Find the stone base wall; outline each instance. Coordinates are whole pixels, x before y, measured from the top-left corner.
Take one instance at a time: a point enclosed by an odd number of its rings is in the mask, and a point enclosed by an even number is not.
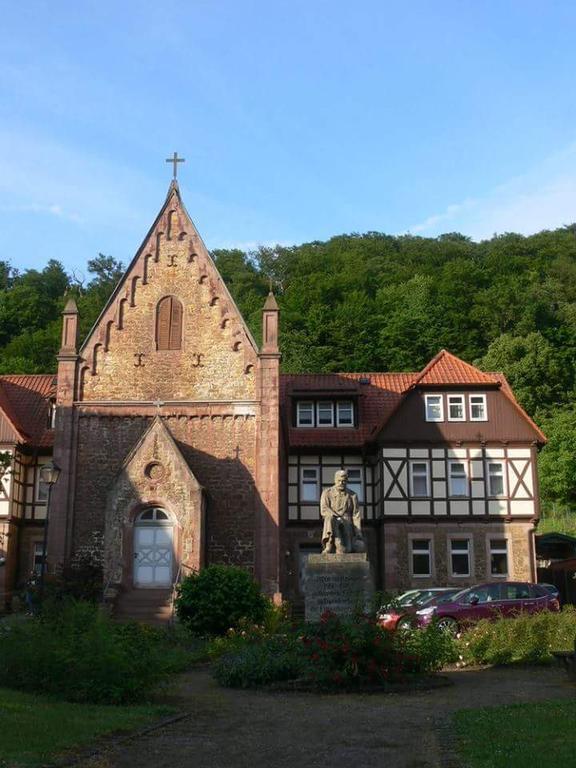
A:
[[[488,538],[506,538],[508,545],[508,557],[509,573],[505,578],[509,580],[533,581],[535,577],[533,554],[533,523],[514,521],[509,522],[465,523],[449,522],[433,523],[419,522],[386,522],[381,528],[383,560],[384,588],[395,593],[414,588],[432,586],[466,587],[480,582],[496,580],[490,573]],[[411,574],[411,539],[420,537],[432,539],[432,573],[430,577],[417,577]],[[456,577],[451,574],[449,538],[470,537],[470,577]]]
[[[282,561],[280,567],[283,597],[296,606],[303,605],[304,596],[300,582],[301,553],[319,553],[321,548],[322,525],[311,527],[288,527],[283,529],[280,550]],[[379,589],[380,566],[378,560],[378,529],[373,526],[363,525],[363,532],[366,543],[368,559],[374,576],[376,589]]]

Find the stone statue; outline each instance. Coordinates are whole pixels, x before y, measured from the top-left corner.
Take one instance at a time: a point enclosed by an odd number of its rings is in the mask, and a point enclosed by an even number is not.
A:
[[[323,554],[339,554],[355,552],[365,552],[365,544],[361,529],[361,519],[357,495],[346,487],[348,476],[346,470],[340,470],[335,473],[333,486],[323,491],[320,503],[320,509],[323,520],[323,531],[322,536]]]

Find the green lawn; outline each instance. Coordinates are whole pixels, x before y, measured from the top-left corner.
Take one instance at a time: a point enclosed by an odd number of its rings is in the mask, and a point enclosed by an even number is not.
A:
[[[540,768],[555,768],[576,766],[576,701],[570,700],[461,711],[456,714],[455,723],[461,757],[466,768],[525,768],[530,765]]]
[[[116,731],[126,731],[143,726],[169,714],[174,711],[164,706],[108,706],[73,704],[54,700],[48,697],[23,693],[0,687],[0,768],[19,768],[46,764],[54,756],[71,748],[87,744],[100,736]]]

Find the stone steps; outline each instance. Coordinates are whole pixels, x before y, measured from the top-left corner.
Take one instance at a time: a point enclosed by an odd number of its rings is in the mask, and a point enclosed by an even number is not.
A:
[[[172,604],[172,589],[133,589],[121,594],[117,600],[114,612],[115,617],[121,620],[133,620],[154,625],[167,624],[172,618],[173,613]]]

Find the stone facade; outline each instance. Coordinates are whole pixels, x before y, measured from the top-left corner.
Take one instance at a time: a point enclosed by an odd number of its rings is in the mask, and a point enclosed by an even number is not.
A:
[[[68,559],[98,531],[105,536],[105,583],[129,591],[133,586],[133,516],[148,505],[165,508],[175,524],[174,579],[186,568],[198,569],[204,562],[238,564],[253,572],[270,596],[279,593],[279,395],[278,308],[271,296],[263,309],[263,347],[259,351],[182,203],[177,186],[173,183],[161,212],[98,321],[79,351],[76,346],[75,307],[66,306],[59,364],[55,459],[65,470],[56,490],[48,554],[54,563]],[[172,340],[161,339],[159,305],[167,298],[178,308]],[[148,477],[146,468],[155,462],[162,466],[161,477]]]

